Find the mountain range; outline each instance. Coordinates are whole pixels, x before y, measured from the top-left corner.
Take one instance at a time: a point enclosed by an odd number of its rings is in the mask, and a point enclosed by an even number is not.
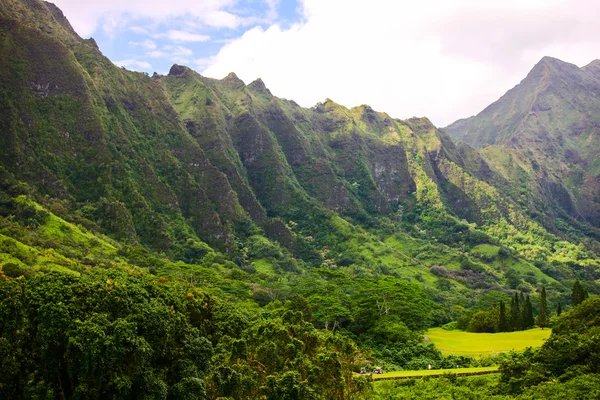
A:
[[[2,236],[36,254],[35,267],[84,269],[102,263],[136,262],[129,248],[166,260],[192,262],[213,251],[248,271],[261,257],[248,256],[250,242],[279,247],[304,269],[324,267],[356,275],[389,275],[421,282],[432,289],[438,277],[449,278],[458,290],[535,288],[538,283],[556,284],[558,297],[573,278],[580,277],[595,287],[599,272],[599,199],[600,63],[596,61],[583,68],[547,57],[541,60],[521,83],[478,115],[438,130],[427,118],[397,119],[364,105],[349,109],[328,99],[309,109],[273,95],[260,79],[246,85],[233,73],[220,80],[205,77],[187,67],[174,64],[168,75],[136,73],[116,66],[103,55],[93,39],[80,39],[56,5],[36,0],[4,0],[0,6],[0,169],[4,198]],[[101,246],[83,251],[84,244],[55,232],[61,229],[96,238]],[[48,228],[48,220],[35,221],[37,213],[51,216],[59,226]],[[54,248],[62,261],[46,258],[44,247]],[[4,262],[27,263],[5,250]],[[512,287],[508,278],[514,272],[519,277]],[[40,224],[35,234],[22,228]]]

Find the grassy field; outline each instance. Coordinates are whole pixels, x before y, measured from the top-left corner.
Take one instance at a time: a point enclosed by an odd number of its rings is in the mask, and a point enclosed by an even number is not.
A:
[[[467,368],[449,369],[428,370],[408,371],[399,371],[391,372],[383,374],[373,374],[372,377],[373,380],[381,380],[393,378],[408,378],[413,377],[418,378],[428,376],[446,374],[461,374],[478,373],[498,370],[497,365],[492,367]]]
[[[511,350],[521,350],[527,347],[540,347],[543,343],[551,334],[551,330],[538,328],[525,331],[502,333],[473,333],[455,330],[453,331],[446,331],[441,328],[434,328],[427,331],[425,334],[438,349],[444,354],[452,354],[462,356],[467,356],[476,357],[510,351]]]

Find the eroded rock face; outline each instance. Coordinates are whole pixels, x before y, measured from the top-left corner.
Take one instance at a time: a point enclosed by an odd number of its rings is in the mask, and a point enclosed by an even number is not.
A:
[[[397,206],[401,201],[405,200],[414,192],[416,188],[415,184],[410,175],[407,165],[406,153],[402,146],[393,146],[385,147],[372,152],[370,157],[371,165],[371,170],[377,187],[380,192],[388,204]]]

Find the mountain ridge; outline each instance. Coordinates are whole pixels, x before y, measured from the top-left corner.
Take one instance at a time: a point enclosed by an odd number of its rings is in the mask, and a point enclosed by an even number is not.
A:
[[[53,17],[56,12],[36,0],[21,2],[10,0],[0,7],[1,20],[16,22],[0,24],[1,54],[13,54],[0,61],[2,111],[2,170],[13,180],[28,185],[31,200],[49,209],[56,201],[82,221],[117,240],[177,260],[187,260],[205,246],[221,253],[241,268],[252,269],[246,250],[258,237],[281,246],[308,269],[325,265],[371,276],[381,269],[408,280],[420,276],[431,285],[436,276],[430,271],[437,259],[460,270],[463,264],[469,267],[479,245],[512,248],[511,263],[548,282],[576,275],[559,260],[594,264],[594,240],[584,228],[569,220],[572,232],[563,235],[552,223],[555,214],[531,206],[536,200],[484,156],[471,147],[454,144],[449,136],[425,118],[395,119],[366,105],[348,108],[327,99],[311,108],[299,107],[295,102],[275,97],[260,79],[247,85],[233,73],[220,80],[205,77],[185,66],[173,65],[168,75],[149,76],[113,66],[92,41],[80,39]],[[504,284],[508,266],[478,260],[487,287]],[[401,249],[414,247],[415,240],[443,247],[444,257],[421,261]],[[584,237],[592,243],[575,259],[577,245],[570,243]],[[554,243],[550,252],[539,251],[539,241]],[[562,193],[560,187],[550,186],[549,192]],[[532,284],[522,281],[531,291]]]

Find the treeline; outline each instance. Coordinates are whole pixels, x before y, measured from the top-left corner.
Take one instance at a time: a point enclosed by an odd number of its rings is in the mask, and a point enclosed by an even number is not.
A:
[[[529,295],[522,292],[518,293],[516,291],[511,298],[507,308],[504,300],[500,299],[498,305],[490,310],[483,310],[467,312],[462,315],[452,327],[478,333],[489,333],[518,331],[530,329],[536,326],[543,328],[550,326],[552,313],[548,308],[548,304],[546,290],[545,286],[542,286],[539,294],[538,315],[534,317],[534,309]],[[579,280],[575,280],[572,290],[571,299],[572,306],[578,306],[590,296],[588,292]],[[556,308],[555,316],[560,316],[562,312],[562,306],[559,301]]]
[[[498,305],[490,310],[483,310],[465,313],[457,320],[456,328],[478,333],[489,333],[518,331],[530,329],[537,325],[543,328],[548,326],[549,322],[545,286],[540,289],[539,304],[539,312],[536,318],[534,315],[534,311],[530,296],[521,292],[519,293],[515,292],[507,308],[503,299],[500,300]]]

